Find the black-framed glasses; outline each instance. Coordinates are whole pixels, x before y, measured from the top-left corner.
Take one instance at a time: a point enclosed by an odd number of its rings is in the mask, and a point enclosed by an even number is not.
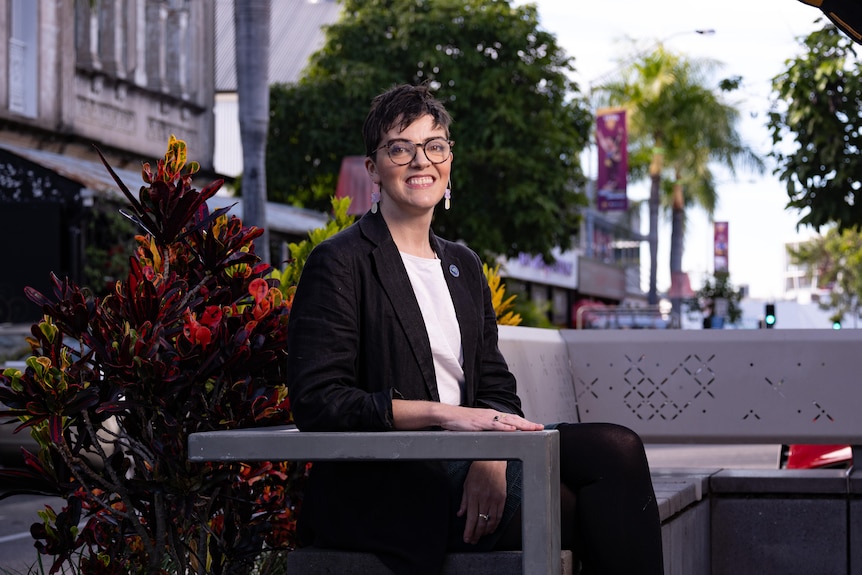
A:
[[[417,148],[421,146],[426,157],[432,164],[439,164],[444,162],[450,157],[454,142],[443,138],[438,137],[426,140],[424,143],[414,143],[407,140],[397,139],[380,146],[372,152],[372,154],[383,148],[386,148],[390,159],[394,164],[401,166],[406,165],[412,162],[416,156],[417,152]]]

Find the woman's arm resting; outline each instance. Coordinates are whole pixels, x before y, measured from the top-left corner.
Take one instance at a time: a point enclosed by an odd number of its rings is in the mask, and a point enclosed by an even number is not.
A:
[[[484,430],[505,431],[535,431],[543,429],[543,425],[529,421],[517,415],[498,411],[492,409],[470,408],[439,403],[440,402],[392,399],[392,410],[395,430],[414,430],[435,427],[457,431],[480,431]]]

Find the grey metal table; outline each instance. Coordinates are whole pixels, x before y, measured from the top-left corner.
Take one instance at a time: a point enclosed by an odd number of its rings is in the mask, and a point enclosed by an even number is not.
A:
[[[561,569],[559,489],[559,433],[554,430],[531,432],[462,432],[440,431],[344,432],[333,433],[301,432],[291,426],[194,433],[189,438],[189,456],[192,461],[337,461],[360,460],[521,460],[523,464],[523,573],[559,573]]]

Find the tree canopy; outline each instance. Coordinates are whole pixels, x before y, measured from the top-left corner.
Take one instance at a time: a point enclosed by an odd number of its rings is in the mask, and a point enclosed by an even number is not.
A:
[[[802,39],[804,53],[788,61],[787,69],[773,79],[773,107],[769,117],[769,126],[775,148],[771,154],[778,162],[776,173],[785,184],[789,199],[787,207],[797,209],[802,214],[799,224],[819,228],[826,224],[835,223],[841,228],[858,228],[862,223],[862,163],[859,158],[862,147],[862,67],[857,59],[853,42],[830,24]]]
[[[650,217],[650,252],[651,256],[649,302],[657,303],[656,272],[658,212],[660,203],[665,203],[672,211],[672,228],[670,258],[670,270],[672,275],[682,272],[682,258],[684,246],[685,209],[693,204],[699,206],[712,216],[718,199],[711,167],[715,162],[724,165],[733,173],[737,164],[756,170],[762,170],[762,162],[742,141],[737,129],[738,111],[724,100],[723,92],[736,89],[739,78],[726,79],[714,85],[711,74],[720,64],[711,60],[692,59],[667,51],[661,44],[652,51],[644,54],[623,70],[621,80],[605,84],[595,89],[610,103],[624,107],[629,113],[629,152],[631,177],[636,180],[648,175],[651,183],[649,203]]]
[[[839,322],[846,315],[862,318],[860,307],[862,300],[862,232],[852,229],[840,230],[833,226],[823,235],[788,250],[792,263],[806,268],[808,279],[815,283],[812,287],[828,291],[828,296],[820,299],[819,308],[833,312],[830,319],[834,322]]]
[[[553,35],[540,29],[535,5],[513,7],[508,0],[345,0],[342,20],[328,28],[325,46],[314,55],[298,85],[276,85],[272,90],[267,172],[269,196],[272,200],[325,210],[334,191],[343,156],[365,155],[360,130],[372,97],[396,84],[428,82],[453,116],[452,138],[455,142],[451,211],[439,210],[434,221],[435,232],[451,239],[464,240],[482,254],[549,253],[554,246],[569,245],[578,221],[578,207],[584,203],[579,155],[589,139],[590,113],[568,75],[574,64],[558,45]]]
[[[703,284],[692,299],[688,301],[690,309],[698,310],[704,314],[704,327],[715,327],[719,325],[714,322],[718,312],[717,303],[722,299],[726,304],[726,323],[735,324],[742,319],[741,301],[743,297],[742,292],[731,283],[729,272],[718,271],[711,276],[704,277]]]

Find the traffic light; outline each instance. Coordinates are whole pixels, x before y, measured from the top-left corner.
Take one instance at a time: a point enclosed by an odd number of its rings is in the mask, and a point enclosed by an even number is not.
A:
[[[832,329],[835,330],[840,330],[841,328],[841,322],[838,320],[834,320],[832,324]]]
[[[776,321],[775,308],[775,304],[771,303],[767,303],[765,306],[765,311],[764,322],[767,329],[773,328]]]

